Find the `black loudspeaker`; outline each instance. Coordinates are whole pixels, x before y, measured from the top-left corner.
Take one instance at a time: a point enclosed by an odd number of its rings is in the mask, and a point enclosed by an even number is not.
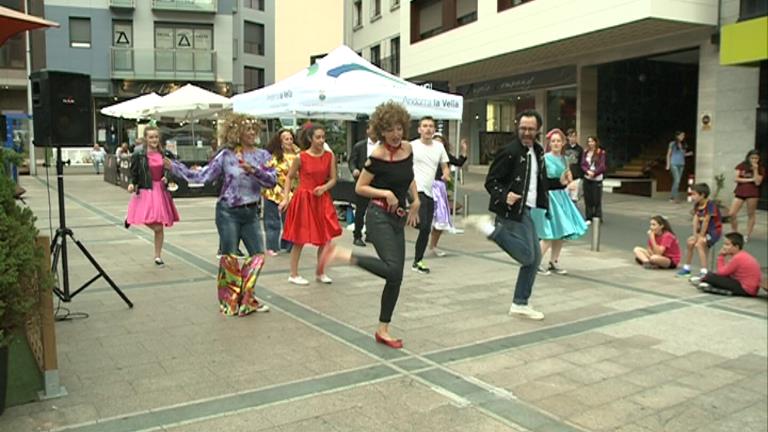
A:
[[[93,123],[90,75],[57,71],[40,70],[30,74],[32,93],[34,134],[36,146],[47,147],[89,147],[93,145]]]

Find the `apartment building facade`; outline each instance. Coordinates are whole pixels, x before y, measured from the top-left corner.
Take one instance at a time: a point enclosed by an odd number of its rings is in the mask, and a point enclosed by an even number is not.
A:
[[[274,0],[48,0],[36,3],[40,8],[30,12],[59,23],[61,27],[32,34],[40,43],[33,43],[33,68],[85,73],[91,76],[94,121],[93,141],[112,146],[126,138],[116,120],[99,114],[99,109],[122,100],[150,92],[166,94],[189,82],[226,96],[258,88],[274,81]],[[24,60],[24,38],[20,35],[0,51],[0,88],[3,92],[3,111],[26,112],[27,79]],[[11,2],[15,9],[23,9],[23,0],[2,0],[4,6]]]
[[[358,52],[377,44],[376,35],[400,36],[400,75],[409,80],[447,84],[447,89],[465,96],[465,110],[461,134],[470,139],[472,164],[488,164],[498,143],[505,142],[515,130],[514,115],[525,108],[535,108],[544,115],[544,128],[576,128],[583,143],[588,135],[600,136],[614,167],[631,164],[637,157],[662,157],[675,130],[686,131],[695,154],[688,169],[699,180],[715,184],[714,176],[725,174],[725,197],[732,190],[733,168],[749,149],[755,148],[761,68],[765,70],[765,60],[733,66],[720,63],[720,29],[760,14],[762,2],[753,0],[670,0],[666,1],[638,0],[619,2],[611,0],[414,0],[395,9],[400,25],[374,31],[377,22],[367,22],[366,8],[375,7],[376,0],[347,0],[347,39]],[[362,27],[355,30],[357,7],[362,8]]]

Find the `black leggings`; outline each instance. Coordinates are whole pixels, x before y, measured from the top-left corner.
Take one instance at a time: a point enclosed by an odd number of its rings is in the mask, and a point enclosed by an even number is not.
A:
[[[602,221],[602,198],[603,190],[602,192],[603,182],[601,181],[595,181],[584,179],[583,182],[586,220],[590,220],[594,217],[599,217]]]
[[[369,256],[353,254],[354,259],[359,267],[386,280],[381,299],[380,314],[379,321],[383,323],[389,323],[398,299],[403,276],[403,271],[405,259],[404,218],[387,213],[381,208],[372,205],[367,208],[366,221],[366,232],[373,244],[379,258]]]
[[[742,287],[739,281],[730,277],[718,275],[714,273],[709,273],[703,277],[701,281],[705,282],[715,289],[713,290],[704,289],[704,291],[715,294],[739,296],[751,296]]]
[[[419,233],[416,241],[414,263],[417,263],[423,259],[431,232],[434,213],[434,200],[423,192],[419,192],[420,207],[419,208]]]

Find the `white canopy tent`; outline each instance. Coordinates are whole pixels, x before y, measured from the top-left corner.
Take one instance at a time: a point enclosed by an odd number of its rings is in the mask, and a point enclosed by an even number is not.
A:
[[[280,118],[321,118],[345,120],[355,120],[359,114],[371,114],[377,105],[390,100],[403,104],[413,118],[428,116],[446,120],[461,120],[463,109],[463,96],[436,91],[414,84],[378,68],[358,55],[347,46],[341,45],[313,65],[292,76],[270,86],[232,97],[234,111],[261,117]]]
[[[380,69],[358,55],[347,46],[341,45],[314,64],[296,74],[270,86],[232,97],[234,111],[259,117],[276,118],[317,118],[347,120],[356,120],[360,114],[370,115],[378,105],[391,100],[402,104],[413,118],[430,116],[441,120],[457,120],[457,131],[461,131],[461,121],[463,113],[463,96],[437,91],[414,84]],[[455,215],[458,192],[458,180],[454,184],[454,197],[453,212]],[[455,143],[458,154],[459,139]]]
[[[133,120],[143,118],[143,111],[156,104],[162,99],[162,97],[153,92],[152,92],[112,105],[105,107],[100,110],[101,113],[108,116]]]
[[[170,118],[176,121],[189,121],[192,126],[192,141],[196,144],[195,121],[199,119],[215,117],[219,112],[231,109],[232,103],[229,98],[201,88],[191,84],[187,84],[162,98],[142,111],[143,116],[156,119]]]
[[[142,111],[142,115],[147,117],[158,118],[166,117],[178,120],[192,120],[210,117],[221,111],[229,109],[233,106],[229,98],[220,95],[201,88],[191,84],[186,85],[167,95],[147,107]]]

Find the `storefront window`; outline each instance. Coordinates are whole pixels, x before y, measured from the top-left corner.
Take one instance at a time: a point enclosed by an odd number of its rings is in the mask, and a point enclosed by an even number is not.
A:
[[[577,93],[575,88],[552,90],[547,92],[547,102],[546,125],[547,129],[558,128],[564,131],[570,128],[576,128],[576,97]]]
[[[522,94],[499,100],[488,100],[486,107],[486,131],[491,132],[509,132],[515,130],[515,118],[518,113],[527,109],[535,109],[535,97],[530,94]]]

